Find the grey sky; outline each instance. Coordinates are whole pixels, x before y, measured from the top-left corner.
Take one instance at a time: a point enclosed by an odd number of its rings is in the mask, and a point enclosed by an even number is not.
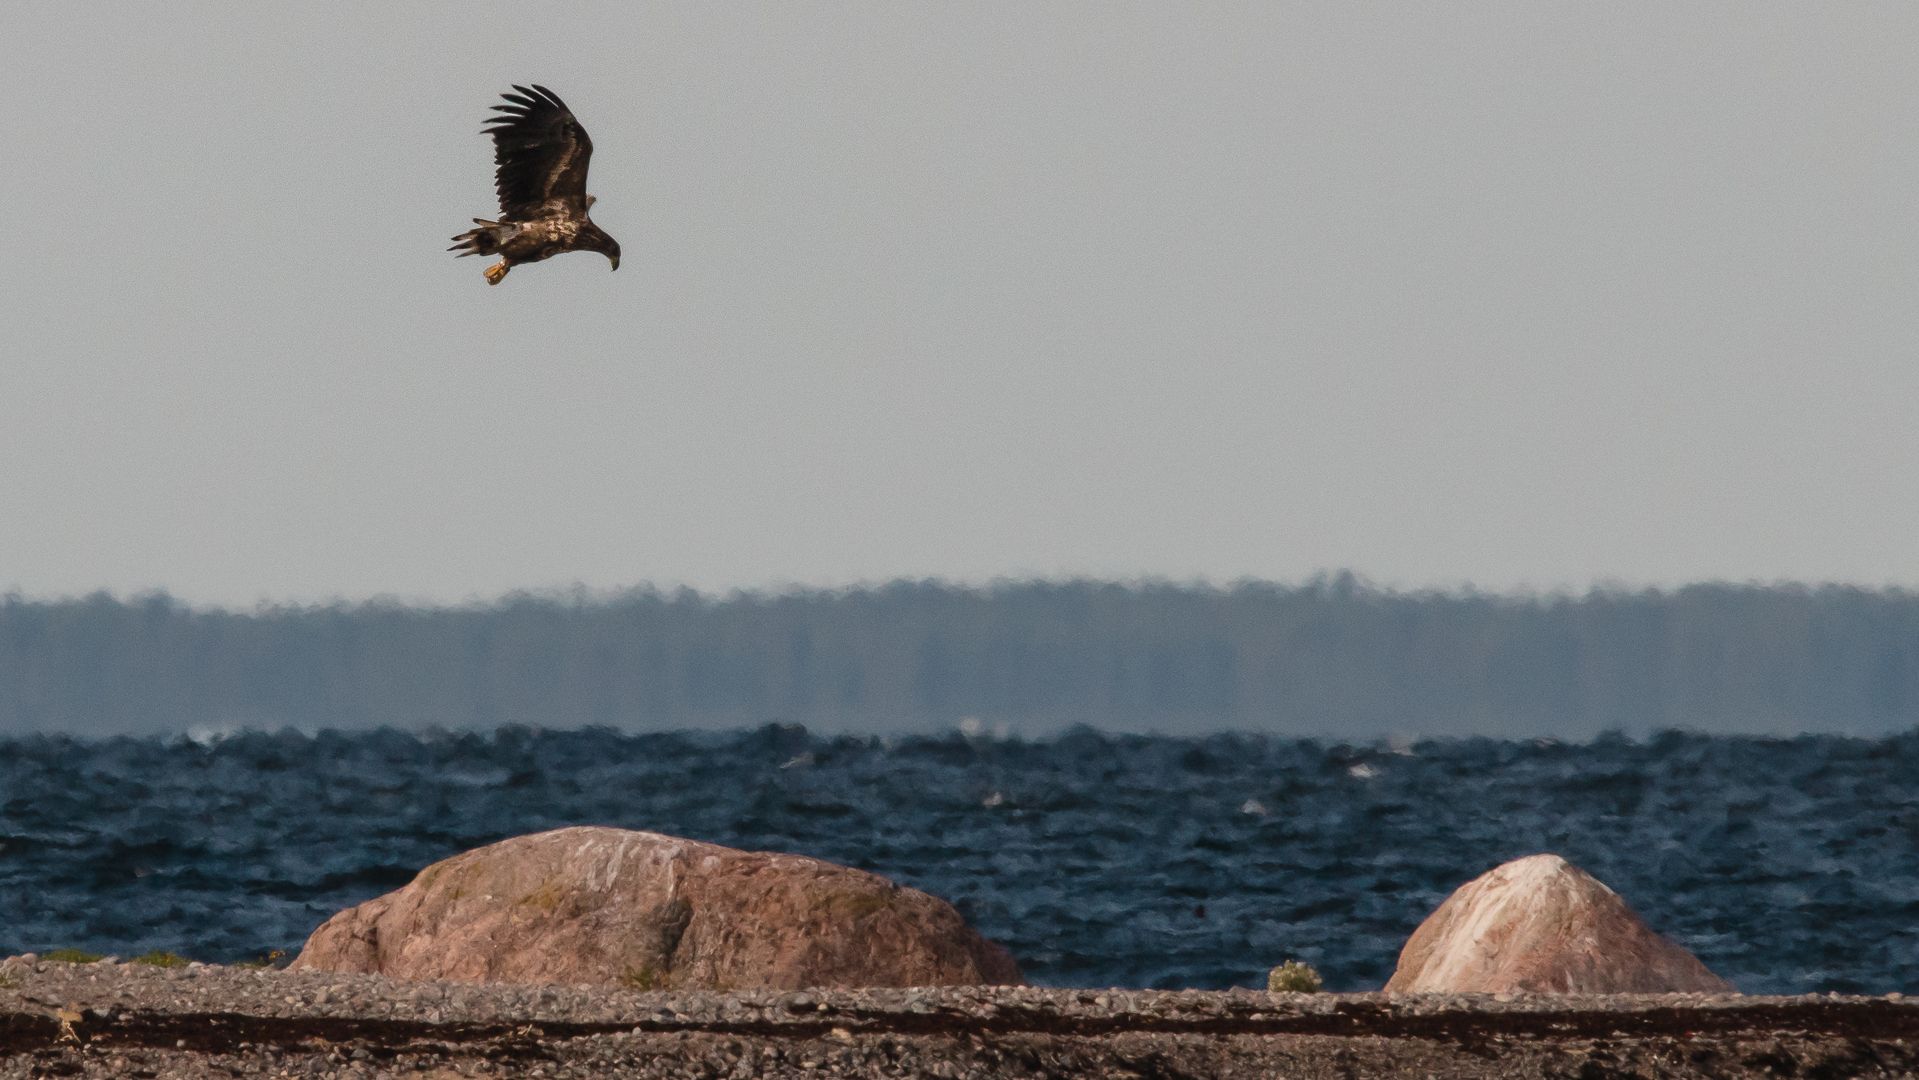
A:
[[[394,593],[443,601],[554,585],[842,583],[903,575],[1302,576],[1348,565],[1388,584],[1509,587],[1785,578],[1919,585],[1919,316],[1919,4],[805,4],[12,5],[0,78],[6,242],[0,280],[0,585],[38,595],[161,587],[209,604]],[[624,245],[622,270],[584,254],[522,269],[495,289],[445,239],[492,208],[485,110],[510,81],[540,81],[565,96],[595,137],[595,218]]]

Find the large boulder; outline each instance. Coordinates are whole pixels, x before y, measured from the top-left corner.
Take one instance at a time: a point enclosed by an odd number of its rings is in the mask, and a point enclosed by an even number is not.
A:
[[[869,873],[797,855],[748,852],[654,833],[579,826],[509,839],[432,864],[405,887],[336,914],[311,935],[292,968],[377,973],[404,979],[614,985],[644,989],[727,989],[1020,983],[1020,973],[1009,953],[975,933],[947,902]]]
[[[1389,992],[1487,992],[1594,993],[1733,992],[1732,986],[1712,973],[1689,951],[1651,930],[1612,889],[1556,855],[1542,853],[1503,864],[1459,888],[1417,928],[1403,948],[1396,971],[1384,989]]]

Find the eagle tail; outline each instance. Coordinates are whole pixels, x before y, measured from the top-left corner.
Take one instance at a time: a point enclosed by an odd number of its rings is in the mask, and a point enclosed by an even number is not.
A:
[[[459,252],[459,257],[474,255],[490,255],[496,253],[500,246],[500,238],[493,230],[499,227],[498,222],[475,218],[474,223],[481,227],[452,237],[454,244],[446,250]]]

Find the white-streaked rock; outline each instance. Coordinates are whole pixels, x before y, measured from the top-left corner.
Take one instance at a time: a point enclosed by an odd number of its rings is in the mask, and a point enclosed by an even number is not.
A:
[[[1733,988],[1682,947],[1651,930],[1612,889],[1555,854],[1538,854],[1506,863],[1460,887],[1414,931],[1401,953],[1397,969],[1385,988],[1388,992],[1575,993],[1731,992]]]

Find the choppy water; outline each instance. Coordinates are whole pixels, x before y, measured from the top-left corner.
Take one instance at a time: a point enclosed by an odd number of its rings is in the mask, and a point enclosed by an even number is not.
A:
[[[771,728],[715,736],[580,732],[244,734],[216,739],[0,739],[0,954],[67,946],[127,955],[158,949],[225,962],[293,948],[329,913],[400,885],[428,862],[506,836],[581,822],[650,829],[748,848],[795,851],[870,869],[952,900],[979,929],[1010,947],[1035,983],[1199,988],[1262,984],[1265,968],[1290,957],[1316,964],[1332,989],[1377,989],[1410,930],[1454,887],[1500,861],[1545,849],[1563,854],[1615,887],[1649,920],[1748,992],[1885,991],[1919,986],[1919,732],[1882,740],[1823,738],[1768,740],[1676,735],[1578,745],[1480,740],[1361,746],[1249,736],[1180,739],[1073,733],[1039,742],[969,738],[834,739]]]

